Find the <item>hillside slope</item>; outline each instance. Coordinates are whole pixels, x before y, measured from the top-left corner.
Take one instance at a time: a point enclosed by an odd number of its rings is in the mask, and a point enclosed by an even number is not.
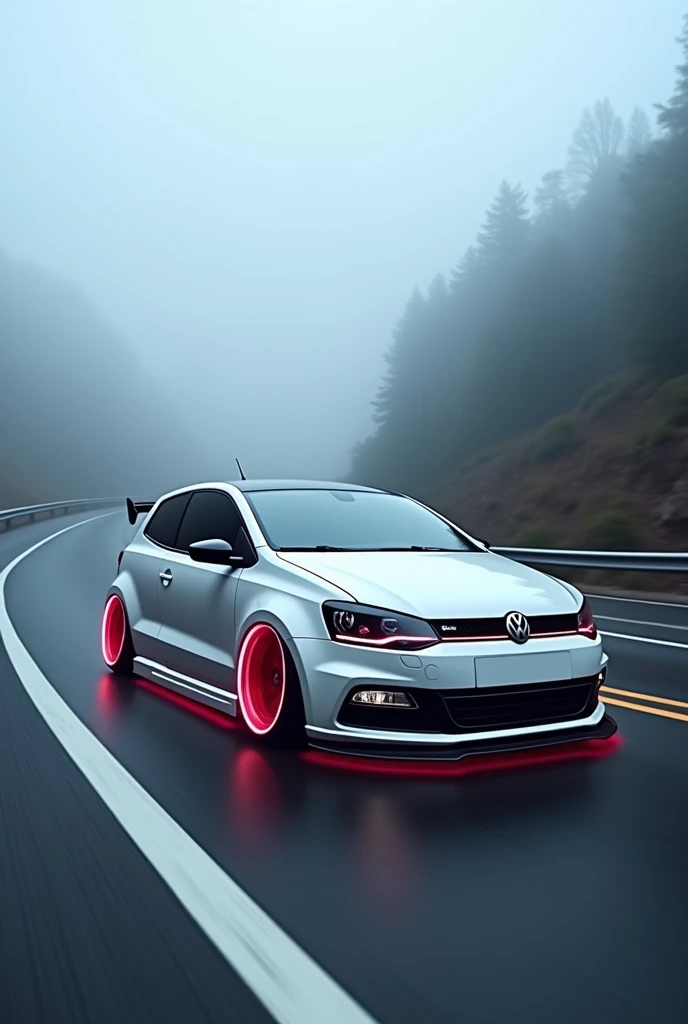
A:
[[[655,386],[630,374],[603,379],[585,395],[575,413],[550,420],[541,430],[475,455],[471,462],[423,496],[468,530],[496,544],[623,549],[685,550],[688,546],[688,375]]]

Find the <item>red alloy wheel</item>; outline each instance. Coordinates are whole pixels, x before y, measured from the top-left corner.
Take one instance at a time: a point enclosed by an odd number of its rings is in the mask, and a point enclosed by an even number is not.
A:
[[[102,625],[102,652],[104,661],[109,667],[113,667],[121,657],[126,637],[126,617],[123,604],[118,595],[114,594],[107,601],[104,611]]]
[[[281,639],[273,628],[266,624],[257,624],[251,628],[244,639],[239,656],[237,669],[239,702],[246,724],[255,734],[264,735],[272,731],[279,719],[286,693],[286,665]]]

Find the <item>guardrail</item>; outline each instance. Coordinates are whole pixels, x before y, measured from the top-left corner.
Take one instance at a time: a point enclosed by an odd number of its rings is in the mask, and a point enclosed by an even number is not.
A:
[[[683,572],[688,571],[688,553],[663,553],[641,552],[568,550],[528,548],[494,547],[490,549],[496,553],[530,565],[541,565],[597,569],[664,571]]]
[[[598,569],[688,572],[688,552],[668,553],[522,548],[496,546],[490,549],[496,553],[526,564]],[[100,499],[80,499],[36,505],[0,511],[0,530],[6,530],[23,523],[78,511],[118,506],[123,498],[104,498]]]
[[[36,505],[0,511],[0,530],[5,531],[19,525],[45,518],[51,518],[58,515],[87,510],[110,507],[123,503],[123,499],[119,498],[96,499],[80,499]]]

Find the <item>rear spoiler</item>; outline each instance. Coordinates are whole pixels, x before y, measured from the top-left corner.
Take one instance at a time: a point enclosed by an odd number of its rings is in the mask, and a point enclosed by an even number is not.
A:
[[[131,525],[135,524],[139,514],[148,513],[154,506],[155,502],[135,502],[131,499],[127,497],[126,503],[128,518]]]

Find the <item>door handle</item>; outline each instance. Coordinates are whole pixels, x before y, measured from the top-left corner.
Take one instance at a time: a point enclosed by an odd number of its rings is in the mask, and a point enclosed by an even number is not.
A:
[[[172,580],[173,576],[172,571],[168,569],[163,572],[158,573],[164,587],[167,587]]]

